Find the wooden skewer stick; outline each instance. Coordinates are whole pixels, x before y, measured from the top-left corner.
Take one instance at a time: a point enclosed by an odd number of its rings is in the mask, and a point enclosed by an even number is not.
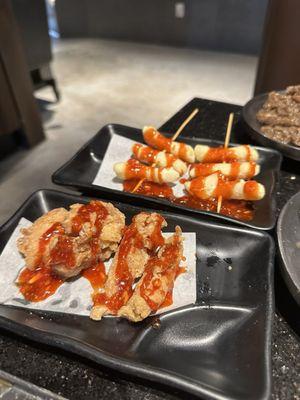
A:
[[[174,141],[175,141],[186,126],[194,117],[199,111],[199,110],[197,107],[183,122],[177,130],[173,136],[171,140]],[[145,180],[145,178],[139,181],[134,188],[133,187],[132,193],[136,192]],[[155,165],[155,163],[153,163],[152,166],[153,168]]]
[[[224,144],[224,148],[227,148],[229,144],[230,140],[234,115],[234,113],[230,113],[227,126],[226,134]],[[217,213],[220,213],[221,208],[222,204],[222,196],[218,196],[217,211]]]
[[[173,141],[175,141],[186,126],[194,117],[199,111],[199,110],[197,107],[189,116],[180,126],[177,130],[175,134],[173,135],[172,140]]]

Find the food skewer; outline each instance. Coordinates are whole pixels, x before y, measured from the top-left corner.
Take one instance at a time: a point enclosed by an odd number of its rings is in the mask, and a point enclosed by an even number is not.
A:
[[[179,179],[180,175],[173,167],[160,168],[142,164],[137,160],[131,159],[126,162],[122,162],[114,164],[114,171],[117,177],[122,180],[137,179],[145,180],[161,184],[164,183],[172,183]]]
[[[201,145],[196,145],[194,150],[195,154],[195,158],[197,162],[202,163],[219,163],[226,162],[231,163],[236,161],[241,162],[255,162],[259,159],[259,155],[257,150],[249,145],[241,145],[227,148],[223,147],[210,147],[206,145]]]
[[[182,176],[187,170],[187,164],[183,161],[172,154],[164,151],[160,151],[144,145],[139,143],[135,143],[132,147],[132,152],[135,158],[144,164],[151,165],[155,164],[155,167],[173,167]]]
[[[198,177],[185,183],[186,190],[196,197],[207,201],[213,197],[221,198],[225,200],[243,200],[254,201],[261,200],[265,194],[265,189],[263,185],[257,181],[251,180],[246,181],[242,179],[224,181],[221,173],[216,171],[215,173],[205,177]]]
[[[234,113],[230,113],[227,126],[226,134],[224,144],[224,148],[227,148],[230,141],[230,137],[232,129],[233,120],[234,116]],[[218,196],[217,209],[217,213],[220,213],[221,208],[222,204],[222,196]]]
[[[195,165],[191,168],[189,173],[191,178],[195,178],[199,176],[207,176],[213,173],[218,171],[231,180],[240,178],[241,179],[250,179],[254,176],[258,175],[260,171],[260,166],[254,162],[236,162],[228,163],[225,162],[221,163],[200,163]]]
[[[180,126],[177,130],[175,134],[173,135],[172,140],[173,141],[175,141],[186,126],[194,117],[199,111],[199,110],[197,107],[189,116]]]
[[[172,138],[167,138],[153,127],[149,126],[145,126],[143,129],[143,136],[145,143],[152,148],[170,153],[184,161],[190,163],[195,163],[195,155],[193,147],[191,145],[181,142],[172,140]]]
[[[173,141],[175,141],[186,126],[194,117],[199,111],[200,110],[196,108],[183,122],[179,127],[171,139]],[[145,177],[138,182],[134,188],[133,187],[132,193],[136,192],[145,180]],[[155,163],[151,165],[154,167],[155,165]]]

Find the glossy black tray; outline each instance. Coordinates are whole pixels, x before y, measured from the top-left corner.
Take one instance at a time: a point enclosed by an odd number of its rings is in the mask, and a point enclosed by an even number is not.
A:
[[[258,148],[260,156],[261,172],[256,179],[265,185],[266,191],[266,196],[261,200],[255,203],[255,214],[252,221],[246,222],[212,212],[201,210],[197,210],[172,203],[165,199],[144,196],[139,194],[134,194],[112,189],[102,186],[97,186],[92,183],[97,173],[105,154],[106,150],[113,135],[117,134],[137,141],[141,141],[142,135],[141,130],[121,125],[113,124],[105,126],[87,143],[65,164],[52,175],[53,182],[59,185],[68,186],[75,188],[89,195],[94,195],[104,197],[113,200],[121,200],[133,204],[138,204],[162,210],[171,210],[178,213],[182,213],[197,216],[204,214],[243,225],[265,230],[270,230],[275,226],[276,218],[275,189],[281,162],[281,157],[278,152],[270,149]],[[197,144],[206,144],[216,146],[223,145],[219,141],[189,136],[184,135],[180,140],[194,146]]]
[[[260,144],[268,147],[273,148],[281,152],[285,156],[295,160],[300,161],[300,147],[291,144],[287,144],[277,141],[271,139],[264,135],[261,131],[261,125],[256,117],[257,112],[260,110],[267,99],[268,93],[256,96],[246,103],[242,111],[242,115],[248,129],[248,132],[252,138]]]
[[[288,287],[296,302],[300,305],[300,191],[286,203],[281,212],[278,220],[277,231],[278,244],[280,255],[282,273]]]
[[[245,228],[222,225],[200,216],[198,220],[185,216],[163,213],[168,222],[168,229],[172,230],[178,223],[184,231],[197,232],[197,304],[164,314],[160,317],[161,325],[158,330],[153,327],[155,316],[137,324],[115,318],[106,318],[99,322],[92,321],[87,317],[45,312],[30,311],[20,308],[0,305],[0,327],[41,342],[68,350],[104,365],[132,375],[142,377],[181,389],[205,399],[269,399],[271,391],[271,338],[273,307],[273,269],[274,245],[270,236],[266,233]],[[33,220],[54,207],[67,207],[74,202],[87,202],[87,198],[50,190],[41,190],[32,195],[0,230],[0,253],[21,217]],[[126,215],[127,221],[142,209],[125,204],[113,203]]]

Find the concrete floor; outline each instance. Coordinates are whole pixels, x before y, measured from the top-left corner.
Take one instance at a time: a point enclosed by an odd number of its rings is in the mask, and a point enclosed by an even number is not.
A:
[[[111,122],[126,124],[137,127],[149,124],[156,126],[160,125],[193,97],[201,97],[239,104],[244,104],[251,96],[253,89],[257,58],[249,56],[207,52],[195,50],[156,46],[104,40],[62,40],[55,43],[53,69],[63,98],[58,104],[52,103],[54,98],[51,89],[46,88],[37,92],[37,97],[50,101],[42,113],[47,140],[30,151],[20,151],[0,162],[0,191],[1,195],[0,224],[4,222],[29,195],[37,189],[54,187],[50,178],[52,173],[63,163],[73,155],[75,151],[104,125]]]

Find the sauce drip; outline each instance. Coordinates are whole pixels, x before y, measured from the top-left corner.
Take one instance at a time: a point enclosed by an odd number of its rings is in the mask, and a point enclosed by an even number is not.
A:
[[[184,143],[178,142],[176,142],[178,147],[179,147],[177,154],[178,157],[183,160],[187,161],[187,147]]]
[[[244,186],[244,190],[245,198],[246,196],[249,200],[253,200],[257,199],[258,185],[259,184],[255,181],[247,181]]]
[[[184,184],[190,179],[185,178],[181,178],[180,180],[179,178],[179,182],[182,184]]]
[[[217,199],[202,200],[192,195],[185,195],[181,197],[175,197],[171,187],[166,184],[161,185],[150,182],[144,181],[136,192],[142,195],[165,198],[174,203],[177,204],[193,208],[202,210],[216,212],[217,210]],[[253,220],[254,212],[252,204],[243,200],[223,200],[220,213],[237,219],[248,221]],[[125,191],[131,192],[138,182],[137,180],[129,180],[123,182],[123,187]],[[186,180],[182,179],[183,184]]]
[[[199,177],[192,180],[191,181],[189,190],[192,193],[196,196],[202,199],[207,198],[208,196],[205,184],[205,177]]]
[[[55,265],[62,264],[68,268],[73,268],[76,262],[74,253],[73,248],[73,243],[71,239],[67,236],[63,235],[61,235],[57,237],[57,241],[55,245],[50,251],[50,258],[48,264],[51,265],[51,264]]]
[[[169,153],[164,153],[166,162],[166,167],[171,167],[173,164],[177,159],[175,156]]]
[[[58,288],[63,282],[63,280],[54,274],[51,268],[52,263],[56,264],[63,263],[69,267],[73,266],[75,261],[72,244],[69,240],[67,236],[64,235],[65,231],[63,227],[60,223],[54,223],[46,232],[42,234],[39,240],[39,244],[37,256],[35,263],[36,268],[32,270],[25,268],[20,273],[16,282],[25,299],[32,302],[42,301],[55,293]],[[46,249],[49,242],[54,235],[56,238],[56,242],[53,248],[49,252],[47,263],[43,260]]]
[[[64,234],[65,232],[63,226],[59,223],[55,223],[39,238],[39,246],[37,256],[35,263],[36,268],[32,270],[25,268],[20,273],[16,282],[25,299],[32,302],[42,301],[55,293],[58,288],[63,282],[63,280],[54,274],[51,268],[51,263],[56,264],[63,263],[69,267],[73,266],[75,261],[72,244]],[[49,252],[47,263],[46,265],[43,259],[49,240],[56,235],[56,242],[54,247]],[[65,245],[67,249],[63,249]]]
[[[136,191],[135,193],[142,194],[140,195],[159,197],[164,198],[171,199],[174,197],[172,188],[167,184],[165,183],[160,184],[152,182],[147,181],[143,181],[143,182]],[[136,186],[138,182],[138,180],[130,179],[132,180],[127,180],[123,181],[123,187],[124,191],[128,192],[132,192],[133,190]]]
[[[233,162],[232,164],[231,162],[230,171],[230,176],[227,178],[233,179],[237,179],[239,176],[240,172],[240,168],[241,164],[238,162]]]
[[[39,240],[39,245],[38,250],[37,257],[35,261],[35,266],[37,266],[43,261],[43,257],[48,243],[52,237],[57,235],[61,235],[65,233],[65,231],[63,227],[60,223],[54,223],[47,231],[42,234]]]
[[[145,179],[145,178],[151,181],[162,183],[163,182],[162,173],[162,168],[153,167],[144,165],[142,164],[137,160],[133,159],[129,159],[126,163],[125,168],[125,172],[124,174],[125,178],[130,180],[133,179]]]
[[[101,233],[104,222],[108,215],[108,211],[102,203],[98,201],[92,201],[89,203],[81,206],[72,220],[72,235],[78,236],[82,228],[85,223],[90,223],[93,225],[92,232],[92,237],[90,238],[89,243],[94,260],[96,261],[99,251],[99,237]]]
[[[90,283],[92,287],[94,290],[94,294],[96,294],[104,285],[106,281],[107,277],[106,275],[104,263],[102,261],[82,271],[82,276],[86,278]]]
[[[116,293],[109,297],[104,292],[95,294],[93,298],[94,305],[104,305],[109,309],[111,313],[116,314],[119,309],[125,304],[133,294],[133,290],[132,286],[135,278],[131,273],[127,258],[132,248],[136,249],[140,249],[144,248],[144,240],[140,233],[139,233],[135,224],[135,220],[133,218],[133,223],[129,226],[126,229],[118,250],[117,263],[115,266],[114,275],[114,283],[117,287]],[[152,252],[156,251],[158,247],[164,244],[164,239],[161,232],[161,228],[164,221],[163,216],[157,215],[158,219],[155,224],[154,229],[150,237]]]
[[[256,169],[256,163],[254,162],[250,162],[249,178],[251,178],[255,175]]]
[[[141,297],[145,300],[152,311],[155,311],[163,305],[165,308],[164,302],[172,301],[172,294],[174,282],[178,274],[179,266],[179,262],[173,261],[178,259],[179,245],[179,240],[176,236],[174,242],[166,245],[160,257],[156,256],[150,258],[146,266],[144,276],[139,289]],[[164,280],[164,285],[162,285],[162,280]],[[167,294],[169,299],[166,300]],[[159,298],[159,302],[155,301]],[[169,291],[171,294],[168,295]],[[156,275],[159,277],[154,277]]]
[[[173,291],[168,291],[164,300],[160,305],[159,308],[160,309],[170,306],[173,304]]]
[[[144,181],[136,192],[143,195],[156,197],[165,198],[174,203],[192,208],[216,212],[217,210],[217,203],[216,199],[203,200],[191,195],[185,195],[181,197],[175,197],[171,187],[166,184],[161,185],[150,182]],[[221,212],[219,213],[238,219],[248,221],[252,220],[254,215],[253,206],[249,202],[241,200],[224,200],[222,203]],[[131,192],[138,182],[137,180],[128,180],[123,182],[123,187],[125,191]],[[183,184],[186,180],[182,179]]]
[[[164,137],[164,136],[154,129],[153,128],[149,128],[143,135],[145,140],[148,145],[157,149],[162,150],[166,150],[167,152],[171,152],[171,148],[172,140],[169,138]]]
[[[203,176],[207,176],[218,171],[217,168],[217,163],[200,163],[198,164],[194,164],[192,168],[194,168],[195,173],[196,177]],[[231,164],[230,162],[230,167],[229,174],[225,176],[229,179],[238,179],[241,175],[241,169],[242,163],[240,162],[232,162]],[[248,179],[253,177],[255,174],[256,167],[256,163],[254,162],[249,162],[249,166],[246,178]],[[222,172],[221,167],[219,171],[221,174]],[[226,166],[228,165],[227,163]]]
[[[144,146],[141,144],[135,144],[132,149],[133,154],[141,161],[147,164],[152,164],[155,162],[157,154],[160,152],[148,146]]]
[[[89,203],[81,206],[74,217],[72,221],[72,235],[77,236],[85,223],[93,221],[93,214],[95,218],[95,230],[92,236],[99,236],[100,231],[101,233],[103,223],[108,214],[108,212],[106,208],[101,202],[97,201],[92,201]]]
[[[222,146],[214,148],[209,148],[204,157],[202,161],[204,163],[215,163],[226,162],[235,161],[236,159],[235,153],[229,148],[225,148]]]
[[[165,241],[161,231],[162,225],[164,221],[164,219],[161,215],[157,215],[157,220],[158,220],[154,226],[153,232],[151,234],[150,239],[152,247],[152,248],[156,249],[164,244]]]
[[[41,301],[47,298],[56,292],[58,288],[64,281],[60,278],[54,275],[49,267],[46,267],[43,263],[42,265],[33,271],[32,271],[27,268],[23,269],[18,277],[17,284],[21,293],[22,293],[25,299],[32,302],[36,302]]]
[[[134,224],[132,224],[126,228],[124,235],[119,247],[117,264],[115,268],[115,282],[117,289],[115,293],[109,298],[105,293],[99,293],[93,296],[94,305],[105,305],[114,315],[129,299],[133,292],[132,286],[134,278],[130,272],[127,257],[132,247],[141,248],[143,244],[143,241],[138,232]]]
[[[228,199],[232,198],[233,190],[237,182],[236,180],[232,181],[230,181],[223,176],[222,174],[218,174],[218,182],[213,193],[213,197],[217,197],[222,196],[223,199]]]
[[[251,203],[243,200],[223,200],[220,212],[221,214],[245,221],[252,221],[254,213],[253,207]],[[217,199],[203,200],[190,195],[186,195],[175,199],[174,203],[197,209],[208,211],[217,212]]]
[[[172,305],[173,303],[173,287],[172,290],[168,291],[164,300],[160,306],[159,305],[159,309],[161,309]],[[176,273],[175,281],[180,274],[187,272],[185,267],[180,267],[178,266]]]
[[[98,238],[102,228],[102,225],[108,213],[106,209],[101,202],[95,201],[91,201],[89,204],[81,206],[72,221],[72,236],[67,235],[64,228],[61,223],[55,223],[44,233],[40,236],[35,266],[36,268],[32,271],[27,268],[22,270],[17,280],[17,284],[25,299],[34,302],[41,301],[47,298],[56,292],[57,288],[65,281],[62,278],[58,277],[53,270],[52,266],[62,265],[66,268],[73,268],[77,262],[73,248],[73,236],[77,236],[82,228],[84,223],[91,221],[95,221],[93,234],[89,244],[96,261],[98,250]],[[88,275],[92,281],[92,271],[96,280],[96,275],[100,271],[101,266],[97,265],[89,271],[85,271],[82,273]],[[53,242],[51,248],[48,247],[49,243],[53,237]],[[97,279],[101,280],[104,277],[100,276]]]
[[[177,159],[173,154],[163,151],[161,152],[150,147],[141,145],[142,144],[135,144],[132,149],[132,151],[136,158],[140,161],[149,165],[155,164],[155,163],[159,164],[157,160],[157,156],[158,154],[162,155],[163,153],[164,161],[161,165],[163,167],[171,167],[173,164]]]
[[[251,153],[250,146],[248,145],[244,145],[244,146],[246,150],[246,155],[247,153],[246,157],[246,161],[250,161],[251,159]]]
[[[144,138],[147,144],[152,147],[156,149],[168,151],[166,152],[174,154],[179,158],[183,160],[187,160],[187,147],[184,143],[178,142],[173,142],[171,138],[167,138],[153,128],[149,128],[144,134]],[[175,160],[173,158],[172,162]]]
[[[196,177],[199,176],[207,176],[215,172],[213,166],[214,168],[215,163],[199,163],[197,164],[193,164],[192,167],[195,171]]]

